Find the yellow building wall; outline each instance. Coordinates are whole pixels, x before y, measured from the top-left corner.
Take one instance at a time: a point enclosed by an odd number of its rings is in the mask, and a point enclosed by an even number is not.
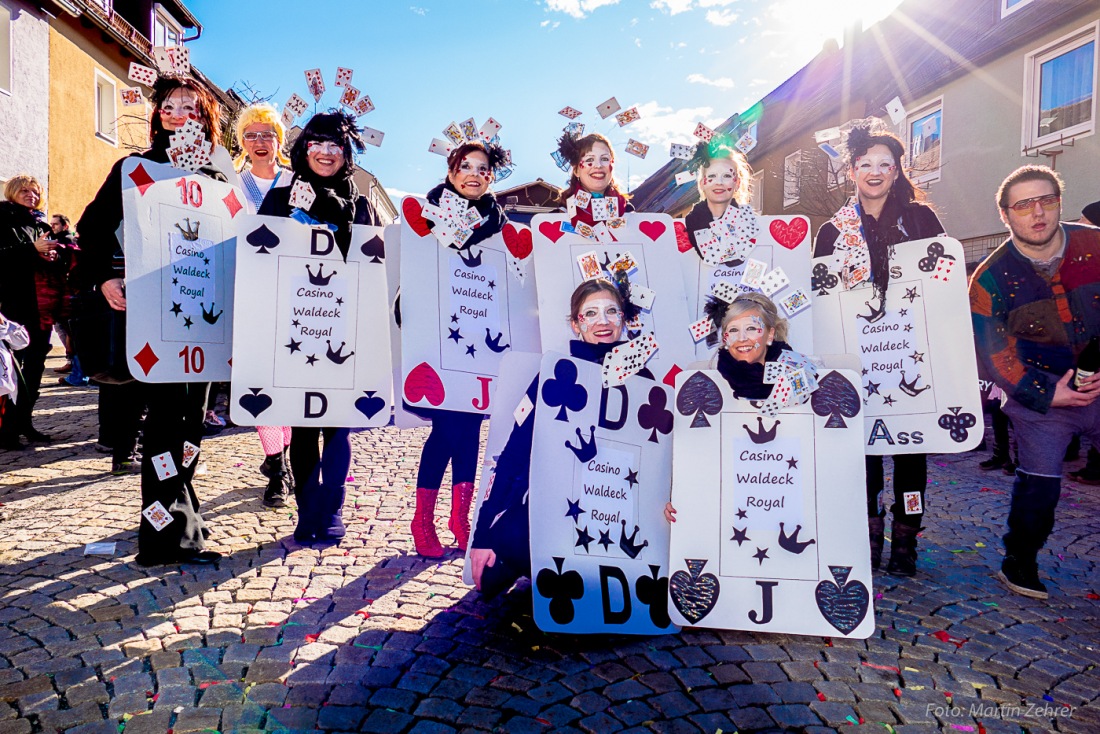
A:
[[[74,225],[99,188],[114,162],[135,150],[145,150],[148,141],[147,122],[148,106],[123,107],[118,92],[134,83],[126,79],[130,58],[124,59],[118,44],[105,42],[98,31],[81,27],[78,21],[63,14],[52,22],[50,31],[49,158],[49,199],[46,203],[49,212],[68,215]],[[116,143],[109,142],[96,134],[96,69],[116,82]],[[143,93],[148,96],[149,90],[143,88]]]

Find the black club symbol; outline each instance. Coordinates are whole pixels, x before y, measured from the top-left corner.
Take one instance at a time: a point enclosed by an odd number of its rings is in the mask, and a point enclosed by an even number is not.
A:
[[[838,280],[836,276],[829,272],[828,266],[824,263],[819,263],[813,267],[811,282],[811,286],[814,290],[818,291],[818,295],[827,295],[830,289],[834,288],[838,284]]]
[[[935,270],[938,261],[945,251],[943,245],[938,242],[934,242],[927,247],[928,256],[920,260],[918,264],[918,269],[923,272],[931,272]]]
[[[938,422],[939,427],[949,431],[949,434],[952,440],[958,443],[966,442],[968,435],[968,429],[974,427],[977,423],[976,417],[970,413],[960,413],[962,407],[948,407],[949,413],[944,414],[939,417]]]

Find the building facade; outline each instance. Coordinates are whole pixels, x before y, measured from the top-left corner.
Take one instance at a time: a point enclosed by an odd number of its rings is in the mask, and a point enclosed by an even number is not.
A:
[[[37,4],[14,0],[0,0],[0,128],[5,132],[0,138],[0,183],[15,175],[25,173],[32,175],[47,189],[49,184],[49,66],[49,17]]]

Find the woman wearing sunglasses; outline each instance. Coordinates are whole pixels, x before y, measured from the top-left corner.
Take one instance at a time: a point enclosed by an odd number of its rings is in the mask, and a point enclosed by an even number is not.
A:
[[[860,123],[849,129],[845,143],[850,177],[855,185],[855,196],[849,202],[859,215],[858,221],[843,218],[840,213],[820,228],[814,244],[814,258],[833,255],[839,241],[851,259],[852,266],[846,271],[848,288],[869,279],[876,297],[884,300],[889,283],[891,257],[897,244],[943,235],[944,230],[933,210],[921,202],[924,193],[914,187],[901,167],[905,154],[904,145],[898,137],[869,123]],[[912,577],[916,571],[917,537],[924,514],[927,471],[926,454],[899,454],[894,456],[892,543],[887,573]],[[885,487],[883,456],[866,456],[867,500],[872,567],[879,568],[884,542],[884,511],[879,511],[879,496]],[[919,492],[921,512],[907,514],[903,500],[905,493]],[[857,264],[869,261],[869,271]]]

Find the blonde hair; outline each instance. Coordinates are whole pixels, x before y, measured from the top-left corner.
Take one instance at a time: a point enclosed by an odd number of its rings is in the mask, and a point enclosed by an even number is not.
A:
[[[40,211],[44,211],[44,199],[42,186],[34,177],[28,174],[17,174],[7,181],[4,187],[4,198],[9,201],[14,201],[17,194],[25,187],[31,187],[37,190],[40,199],[34,208]]]
[[[703,184],[707,169],[717,161],[722,160],[728,160],[732,163],[737,180],[737,184],[734,191],[733,200],[740,206],[744,206],[749,203],[753,172],[745,157],[740,151],[722,146],[720,154],[710,157],[707,163],[696,170],[696,182],[699,193],[705,199]]]
[[[774,338],[780,341],[786,342],[788,337],[789,323],[786,318],[780,316],[777,308],[771,299],[762,293],[749,292],[738,294],[728,308],[722,319],[720,333],[724,333],[727,325],[733,320],[752,310],[759,310],[766,328],[775,330]]]
[[[278,145],[275,154],[277,162],[284,167],[290,167],[290,160],[284,152],[287,131],[276,109],[270,103],[263,102],[250,105],[242,110],[237,119],[235,129],[237,144],[241,147],[241,152],[235,160],[235,166],[238,173],[242,171],[248,159],[248,155],[244,148],[244,135],[246,128],[254,124],[264,124],[271,125],[276,132]]]

